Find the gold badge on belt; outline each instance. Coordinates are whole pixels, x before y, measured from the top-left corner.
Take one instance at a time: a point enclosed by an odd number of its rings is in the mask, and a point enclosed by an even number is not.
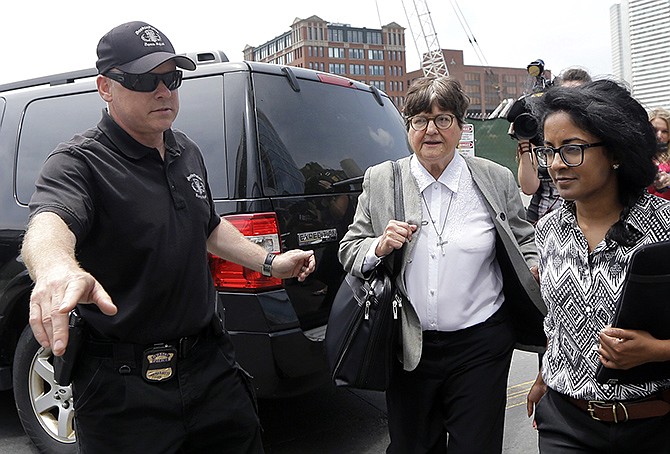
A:
[[[148,382],[153,383],[166,381],[172,378],[176,371],[177,351],[174,347],[164,344],[159,344],[144,351],[142,370],[142,377]]]

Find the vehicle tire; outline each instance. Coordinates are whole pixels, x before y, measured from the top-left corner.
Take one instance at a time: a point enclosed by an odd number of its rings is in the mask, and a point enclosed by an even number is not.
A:
[[[42,454],[72,454],[77,452],[77,447],[74,429],[74,413],[71,386],[59,386],[54,379],[54,375],[51,350],[43,348],[35,339],[28,325],[21,335],[16,348],[13,366],[13,385],[15,401],[19,418],[27,435]]]

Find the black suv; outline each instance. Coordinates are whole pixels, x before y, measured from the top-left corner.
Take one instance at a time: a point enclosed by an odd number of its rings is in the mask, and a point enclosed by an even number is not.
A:
[[[187,73],[180,91],[181,109],[174,127],[183,131],[201,147],[208,168],[209,180],[218,212],[232,222],[247,237],[274,251],[296,248],[314,249],[318,268],[305,282],[269,278],[212,256],[209,263],[225,312],[225,324],[232,336],[239,363],[253,375],[258,397],[267,398],[304,393],[329,381],[322,342],[332,300],[344,274],[337,258],[338,243],[351,221],[365,168],[371,165],[408,154],[405,126],[397,109],[385,94],[373,87],[338,76],[299,68],[249,62],[229,63],[221,53],[192,54],[199,63],[197,70]],[[18,252],[28,217],[28,205],[38,173],[48,153],[59,143],[98,123],[104,104],[96,90],[92,69],[0,86],[0,208],[0,391],[13,387],[19,416],[28,435],[42,452],[74,452],[74,438],[71,390],[54,383],[51,351],[39,347],[27,325],[29,296],[32,284]]]

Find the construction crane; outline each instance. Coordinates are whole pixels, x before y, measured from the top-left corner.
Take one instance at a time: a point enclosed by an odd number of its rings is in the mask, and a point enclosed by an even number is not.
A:
[[[408,26],[419,55],[421,59],[421,66],[424,76],[433,76],[437,77],[450,75],[449,74],[443,52],[438,40],[426,0],[402,0],[403,7],[408,22]]]

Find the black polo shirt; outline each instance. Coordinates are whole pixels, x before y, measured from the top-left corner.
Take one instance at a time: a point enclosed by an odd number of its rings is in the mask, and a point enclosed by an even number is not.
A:
[[[165,160],[161,159],[158,150],[141,145],[115,123],[104,110],[103,117],[98,125],[60,145],[48,156],[36,184],[36,190],[30,202],[31,216],[44,211],[56,213],[65,221],[76,237],[76,254],[81,266],[95,277],[111,296],[119,311],[112,317],[104,315],[93,305],[80,305],[84,318],[103,336],[126,342],[143,343],[159,342],[197,333],[207,325],[214,311],[216,295],[207,262],[206,240],[220,221],[214,209],[203,158],[196,144],[181,132],[169,130],[164,133],[166,147]]]

